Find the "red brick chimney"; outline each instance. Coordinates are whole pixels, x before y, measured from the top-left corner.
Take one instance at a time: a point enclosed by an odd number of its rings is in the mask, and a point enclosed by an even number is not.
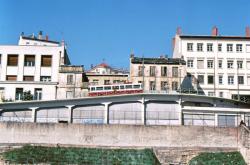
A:
[[[48,35],[46,35],[45,40],[48,41],[49,39]]]
[[[181,27],[177,27],[176,33],[177,35],[181,35],[182,33]]]
[[[246,37],[250,37],[250,27],[248,25],[245,30],[246,35],[245,33]]]
[[[218,29],[215,25],[212,29],[212,36],[218,36]]]

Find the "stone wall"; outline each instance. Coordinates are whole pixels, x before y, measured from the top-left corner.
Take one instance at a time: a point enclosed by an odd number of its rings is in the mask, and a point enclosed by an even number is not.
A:
[[[70,124],[60,124],[24,123],[0,123],[0,144],[11,144],[15,143],[22,144],[30,143],[35,144],[59,144],[87,146],[92,146],[129,147],[202,147],[233,148],[237,148],[238,144],[237,138],[238,136],[238,128],[224,128],[192,126],[153,126],[131,125],[92,125]]]
[[[248,127],[242,125],[240,128],[239,141],[238,140],[239,144],[239,150],[247,163],[250,164],[250,131]]]

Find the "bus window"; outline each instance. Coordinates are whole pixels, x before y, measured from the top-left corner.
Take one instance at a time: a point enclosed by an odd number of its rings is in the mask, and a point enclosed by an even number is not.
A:
[[[113,90],[118,90],[119,88],[119,86],[113,86]]]
[[[121,84],[120,89],[124,89],[124,85],[122,85]]]
[[[105,85],[104,90],[111,90],[111,86],[106,86]]]
[[[132,89],[132,85],[126,85],[126,89]]]
[[[139,89],[140,87],[140,85],[134,85],[134,87],[133,85],[134,89]]]
[[[96,87],[97,92],[98,91],[103,90],[103,87]]]
[[[95,87],[91,87],[91,91],[95,91]]]

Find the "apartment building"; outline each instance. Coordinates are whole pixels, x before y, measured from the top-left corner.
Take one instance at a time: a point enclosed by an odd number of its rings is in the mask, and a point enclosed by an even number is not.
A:
[[[181,33],[181,29],[178,27],[174,40],[174,47],[173,58],[179,58],[183,57],[186,62],[187,70],[196,80],[200,90],[203,90],[204,93],[209,96],[213,96],[237,99],[244,101],[248,101],[250,94],[250,28],[247,26],[245,36],[227,36],[219,35],[218,28],[214,27],[212,31],[211,35],[185,35]]]
[[[24,93],[28,91],[33,95],[33,99],[38,100],[50,100],[60,98],[66,98],[66,94],[61,92],[59,97],[58,92],[60,86],[58,86],[60,78],[59,76],[63,74],[66,75],[67,73],[63,72],[59,74],[60,67],[71,65],[69,59],[64,42],[60,43],[55,41],[49,40],[48,36],[44,37],[42,36],[42,32],[40,31],[37,37],[34,34],[30,36],[26,36],[22,33],[19,39],[18,45],[0,45],[0,88],[1,100],[6,101],[12,101],[23,100]],[[82,68],[81,72],[84,70]]]
[[[158,58],[153,58],[135,57],[132,53],[130,56],[130,78],[131,82],[136,83],[142,83],[143,85],[144,91],[162,91],[167,92],[172,91],[176,91],[183,85],[182,83],[184,80],[186,76],[186,63],[183,59],[179,58],[168,58],[164,56],[162,56]]]
[[[88,79],[89,85],[106,85],[111,84],[124,83],[129,81],[129,72],[125,70],[121,69],[114,68],[103,62],[104,63],[99,64],[95,66],[91,66],[91,69],[86,72],[86,75]]]

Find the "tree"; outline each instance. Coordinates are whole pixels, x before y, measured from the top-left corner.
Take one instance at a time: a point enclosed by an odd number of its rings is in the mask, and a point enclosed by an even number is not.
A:
[[[33,100],[33,95],[32,95],[30,90],[28,91],[24,91],[23,95],[23,99],[24,101]]]

